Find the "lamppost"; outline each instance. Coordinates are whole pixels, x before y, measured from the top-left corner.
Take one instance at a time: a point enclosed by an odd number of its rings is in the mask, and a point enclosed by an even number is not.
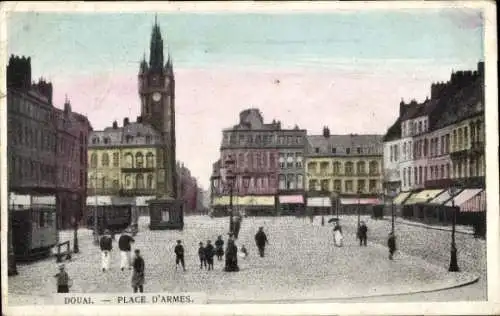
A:
[[[235,161],[231,156],[229,156],[224,163],[225,174],[224,177],[224,182],[226,183],[229,188],[230,199],[229,204],[229,233],[232,234],[233,232],[233,198],[234,182],[236,177],[234,173],[234,169]]]
[[[78,234],[78,222],[79,216],[77,215],[77,211],[76,204],[78,196],[76,193],[73,193],[72,196],[74,211],[73,219],[74,223],[74,227],[73,242],[74,248],[73,252],[75,253],[79,253]]]
[[[358,223],[357,225],[359,230],[361,220],[360,219],[361,212],[360,211],[360,198],[361,198],[360,196],[362,192],[361,190],[358,190],[358,202],[357,207],[358,219]]]
[[[397,194],[398,193],[394,190],[389,190],[388,193],[388,195],[391,201],[391,233],[394,234],[395,230],[395,219],[394,204],[394,200]]]
[[[340,190],[335,190],[336,196],[336,216],[338,220],[339,218],[340,202]]]
[[[99,245],[98,226],[98,210],[97,212],[98,206],[97,186],[97,173],[95,173],[93,178],[94,182],[94,191],[95,203],[93,211],[93,219],[94,235],[94,239],[93,241],[94,245]]]
[[[10,208],[8,211],[8,244],[9,242],[8,249],[8,276],[18,275],[17,266],[15,258],[15,254],[13,242],[13,227],[12,223],[13,219],[12,220],[14,209],[14,193],[10,193],[11,210]]]
[[[453,213],[452,230],[451,239],[450,263],[448,271],[451,272],[459,272],[460,270],[458,266],[457,257],[457,250],[455,240],[455,234],[457,215],[457,211],[455,208],[455,202],[454,200],[457,193],[459,189],[455,186],[451,186],[448,191],[451,197],[452,197],[451,201],[452,205]]]

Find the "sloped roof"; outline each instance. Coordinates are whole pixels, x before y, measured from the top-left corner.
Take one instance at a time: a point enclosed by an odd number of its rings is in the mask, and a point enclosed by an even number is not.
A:
[[[93,131],[89,137],[89,147],[115,146],[124,145],[152,145],[160,143],[160,139],[159,134],[151,125],[143,123],[132,122],[125,126],[116,128],[108,127],[101,131]],[[94,143],[94,139],[98,138],[98,143]],[[149,143],[146,142],[146,137],[149,137]]]
[[[347,155],[346,150],[348,147],[350,150],[349,156],[366,155],[378,155],[383,153],[382,140],[384,135],[368,134],[348,134],[346,135],[331,135],[328,137],[321,135],[311,135],[306,137],[307,141],[306,151],[309,156],[341,155]],[[358,154],[357,149],[359,147],[363,148],[361,154]],[[335,149],[335,153],[331,152],[334,147]]]
[[[401,120],[398,118],[388,129],[386,133],[383,137],[382,140],[383,142],[387,142],[401,138]]]

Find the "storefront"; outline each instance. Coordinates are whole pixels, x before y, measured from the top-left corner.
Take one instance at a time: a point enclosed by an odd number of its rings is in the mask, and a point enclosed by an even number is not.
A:
[[[301,195],[280,195],[278,199],[279,204],[278,211],[279,215],[292,215],[296,216],[300,215],[304,213],[304,197]]]
[[[439,213],[437,209],[433,207],[429,207],[428,202],[435,198],[443,192],[442,188],[437,190],[425,190],[418,192],[413,193],[404,203],[402,210],[402,217],[409,219],[417,219],[426,222],[432,222],[438,220],[439,217]]]
[[[331,214],[332,212],[332,206],[331,199],[328,197],[309,197],[307,200],[307,213],[311,215],[316,215]]]
[[[246,216],[274,216],[277,214],[276,209],[276,200],[275,196],[247,196],[243,201],[242,208]]]
[[[372,207],[375,205],[383,204],[383,201],[381,199],[374,197],[351,197],[349,198],[343,197],[340,198],[341,210],[341,214],[350,215],[355,215],[359,214],[364,215],[372,215],[373,211]]]

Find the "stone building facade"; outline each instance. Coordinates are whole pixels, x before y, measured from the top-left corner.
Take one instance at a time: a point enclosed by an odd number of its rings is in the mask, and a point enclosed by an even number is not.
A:
[[[72,111],[69,99],[65,102],[64,109],[56,108],[52,101],[53,88],[51,83],[41,79],[36,83],[32,83],[31,74],[31,58],[11,56],[7,69],[7,83],[8,143],[7,147],[9,178],[9,193],[47,197],[52,200],[56,207],[58,227],[63,228],[71,227],[74,218],[80,219],[84,209],[86,196],[87,148],[87,140],[92,127],[86,117]]]

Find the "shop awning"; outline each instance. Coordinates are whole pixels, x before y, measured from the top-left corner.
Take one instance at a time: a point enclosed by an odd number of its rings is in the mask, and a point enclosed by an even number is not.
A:
[[[56,204],[56,197],[54,196],[32,196],[31,199],[31,203],[34,205],[46,205],[55,206]]]
[[[448,190],[445,190],[428,203],[430,204],[437,205],[441,205],[445,203],[451,199],[451,195],[449,194]]]
[[[136,199],[135,204],[137,206],[148,206],[149,204],[147,202],[156,198],[155,196],[139,196],[134,199]]]
[[[486,210],[486,191],[483,190],[478,194],[473,197],[464,203],[460,206],[460,211],[463,212],[485,212]]]
[[[279,196],[279,203],[282,204],[304,204],[304,200],[302,195],[289,195],[287,196]]]
[[[465,189],[453,198],[454,202],[454,205],[460,207],[465,203],[471,199],[482,191],[482,189]],[[448,206],[452,206],[452,200],[450,200],[444,205]]]
[[[395,198],[393,203],[396,205],[400,205],[401,204],[410,196],[411,192],[402,192]]]
[[[112,197],[110,196],[88,196],[86,200],[86,202],[87,206],[104,205],[112,205]]]
[[[425,190],[418,193],[415,193],[410,196],[404,203],[406,205],[410,205],[420,203],[427,203],[427,202],[435,197],[443,191],[444,190],[438,189],[440,190]]]
[[[341,198],[340,201],[342,205],[354,205],[358,204],[363,205],[374,205],[381,204],[382,202],[380,199],[376,198]]]
[[[329,197],[311,197],[307,199],[307,206],[310,207],[331,207],[331,201]]]
[[[274,206],[275,204],[275,197],[273,196],[249,196],[247,201],[245,201],[247,206]]]
[[[31,196],[29,195],[20,195],[12,193],[10,194],[9,195],[9,208],[11,208],[13,206],[17,207],[18,206],[28,207],[31,206]]]
[[[126,205],[130,205],[135,206],[136,204],[136,198],[134,197],[127,197],[113,196],[112,198],[111,196],[111,201],[112,205],[121,206]]]

